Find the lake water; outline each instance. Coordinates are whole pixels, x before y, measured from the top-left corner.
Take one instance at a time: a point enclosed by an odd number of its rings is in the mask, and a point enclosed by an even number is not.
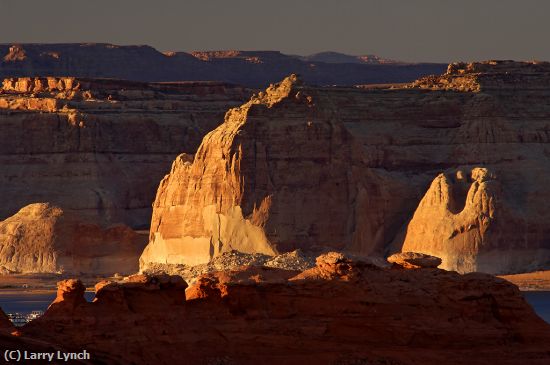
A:
[[[523,294],[527,300],[535,310],[539,316],[545,320],[546,322],[550,323],[550,291],[532,291],[530,292],[523,292]]]
[[[50,304],[56,298],[56,291],[46,292],[40,292],[38,293],[30,291],[13,292],[3,293],[0,289],[0,308],[6,313],[16,313],[27,314],[37,310],[45,311]],[[93,300],[95,293],[93,292],[85,292],[85,298],[89,301]]]
[[[0,291],[0,306],[5,313],[16,313],[27,314],[33,311],[38,310],[45,311],[49,305],[56,297],[56,292],[44,292],[38,293],[30,291],[18,292],[15,293],[11,292],[4,294]],[[523,292],[526,299],[533,307],[539,316],[550,324],[550,291],[534,291],[532,292]],[[94,300],[94,292],[86,292],[85,296],[88,301]]]

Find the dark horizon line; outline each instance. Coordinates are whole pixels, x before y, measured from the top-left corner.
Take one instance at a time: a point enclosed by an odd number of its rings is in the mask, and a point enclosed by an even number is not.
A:
[[[80,45],[101,45],[119,47],[144,47],[153,49],[158,52],[163,54],[167,52],[184,53],[190,54],[193,52],[226,52],[230,51],[245,52],[275,52],[287,56],[308,57],[325,53],[333,53],[341,55],[356,57],[369,56],[373,56],[392,61],[411,64],[418,63],[440,64],[447,63],[451,63],[452,61],[441,62],[431,61],[424,61],[414,62],[404,61],[397,59],[387,58],[375,53],[367,52],[359,54],[355,54],[332,50],[328,49],[311,53],[286,53],[280,50],[274,49],[249,49],[227,48],[205,49],[181,50],[168,49],[163,50],[149,44],[119,44],[107,42],[88,42],[84,41],[82,42],[0,42],[0,46],[10,46],[19,45],[23,46],[28,45],[33,46],[38,45],[57,46]]]

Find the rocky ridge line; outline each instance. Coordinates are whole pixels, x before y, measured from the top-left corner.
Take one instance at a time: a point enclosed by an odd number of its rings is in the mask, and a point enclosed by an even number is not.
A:
[[[170,364],[182,359],[195,363],[253,364],[261,360],[265,364],[297,364],[306,361],[318,364],[346,364],[365,363],[403,365],[422,364],[478,365],[496,362],[507,365],[525,364],[541,365],[548,361],[550,326],[535,315],[516,287],[503,280],[482,274],[461,275],[433,268],[405,269],[401,267],[386,269],[364,262],[352,260],[339,253],[328,253],[317,258],[315,267],[302,272],[268,268],[245,267],[232,271],[217,272],[201,276],[189,289],[181,277],[139,275],[130,277],[123,283],[102,282],[96,286],[96,300],[90,303],[83,301],[82,288],[75,280],[59,283],[58,298],[43,316],[21,329],[22,336],[73,348],[85,345],[96,359],[111,363]]]

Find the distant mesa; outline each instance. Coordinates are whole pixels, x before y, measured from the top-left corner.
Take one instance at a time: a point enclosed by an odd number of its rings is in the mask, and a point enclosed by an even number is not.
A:
[[[0,78],[45,76],[91,78],[108,78],[150,82],[189,81],[223,81],[256,88],[265,88],[271,83],[277,82],[292,73],[299,73],[307,83],[319,85],[347,85],[395,82],[410,82],[422,76],[443,73],[447,64],[432,64],[428,63],[404,64],[384,60],[375,56],[349,56],[331,52],[306,57],[287,55],[277,51],[242,51],[238,50],[179,52],[174,51],[160,52],[150,46],[119,46],[101,43],[85,43],[81,44],[0,44]]]
[[[292,57],[283,54],[277,51],[249,51],[229,50],[224,51],[194,51],[190,54],[203,61],[207,61],[207,62],[219,60],[241,60],[249,63],[258,64],[284,61],[288,62]]]
[[[4,62],[11,62],[22,61],[26,59],[26,53],[23,47],[19,45],[14,45],[9,48],[8,54],[5,55],[3,59]]]
[[[440,75],[432,75],[421,78],[413,83],[411,87],[434,90],[449,90],[478,92],[492,89],[501,91],[508,90],[514,90],[517,85],[524,89],[541,90],[547,90],[550,77],[550,63],[537,61],[527,62],[505,61],[496,61],[492,61],[468,63],[460,62],[450,64],[444,74]]]
[[[262,63],[288,61],[292,59],[308,62],[336,64],[368,64],[372,65],[381,64],[404,64],[404,62],[396,61],[382,58],[375,55],[368,55],[356,56],[335,52],[322,52],[306,56],[290,55],[286,55],[276,51],[251,51],[227,50],[225,51],[193,51],[191,54],[201,60],[205,61],[222,60],[227,59],[244,60],[251,63]]]
[[[299,59],[310,62],[319,62],[341,64],[386,64],[403,64],[403,62],[382,58],[378,56],[374,55],[363,55],[357,56],[351,55],[335,52],[322,52],[314,54],[307,56],[297,56]]]

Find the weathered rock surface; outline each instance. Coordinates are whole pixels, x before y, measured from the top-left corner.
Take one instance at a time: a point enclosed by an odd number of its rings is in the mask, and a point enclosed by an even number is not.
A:
[[[359,363],[405,365],[414,364],[479,365],[493,364],[546,364],[550,359],[550,326],[536,316],[517,288],[504,280],[483,274],[462,275],[437,269],[384,269],[363,262],[350,260],[341,254],[331,253],[318,258],[316,267],[301,273],[270,268],[249,267],[235,271],[214,273],[202,277],[185,292],[185,283],[178,277],[136,275],[121,283],[99,283],[95,301],[76,304],[73,298],[54,302],[43,316],[22,328],[22,335],[69,348],[87,347],[95,361],[111,364],[174,364],[182,361],[197,364],[221,363],[226,364],[355,364]],[[63,283],[63,296],[69,298],[67,291],[82,293],[77,285]]]
[[[67,212],[58,207],[45,203],[37,203],[25,207],[16,214],[0,223],[0,267],[4,267],[8,272],[29,273],[58,273],[115,274],[113,273],[129,274],[138,271],[138,259],[147,242],[146,235],[137,233],[125,225],[117,225],[106,228],[85,221],[74,212]]]
[[[348,56],[347,60],[359,61],[351,64],[347,62],[326,63],[327,57],[312,56],[313,58],[285,55],[276,51],[196,51],[191,54],[183,52],[160,52],[149,46],[120,46],[109,44],[8,44],[0,45],[0,77],[33,77],[39,75],[113,78],[140,81],[157,81],[205,80],[224,81],[252,87],[264,87],[283,78],[292,73],[301,73],[307,82],[320,85],[350,85],[370,83],[409,82],[423,76],[444,72],[446,64],[401,64],[377,62],[379,59],[368,56],[364,61],[359,57]]]
[[[134,228],[145,228],[150,224],[151,206],[158,183],[169,168],[172,160],[181,152],[194,153],[204,135],[219,124],[228,108],[240,104],[249,94],[246,89],[228,84],[209,82],[190,82],[163,84],[149,84],[127,81],[46,77],[42,78],[11,78],[4,80],[0,95],[0,191],[5,198],[0,208],[0,220],[9,217],[28,204],[44,201],[60,206],[65,210],[75,210],[89,221],[107,226],[116,223],[124,223]]]
[[[468,126],[467,132],[461,122],[461,137],[469,136],[469,141],[454,140],[465,147],[457,146],[455,151],[461,154],[464,148],[478,154],[479,162],[473,165],[447,169],[435,177],[407,226],[405,235],[397,239],[403,250],[422,252],[443,258],[442,268],[463,272],[478,271],[493,273],[525,272],[550,267],[550,226],[548,222],[550,215],[542,203],[548,194],[549,174],[549,136],[547,131],[550,121],[550,64],[546,62],[523,63],[508,61],[491,61],[483,63],[457,63],[449,65],[447,73],[438,77],[427,77],[414,83],[413,87],[434,90],[458,91],[475,95],[477,107],[462,115]]]
[[[397,253],[390,256],[387,259],[388,262],[405,268],[436,268],[443,262],[440,258],[424,254],[413,252],[403,252],[401,253]]]
[[[160,184],[154,206],[150,242],[141,259],[142,269],[150,263],[195,265],[231,250],[252,253],[272,254],[320,246],[367,255],[386,255],[402,250],[424,253],[443,258],[443,268],[464,271],[512,272],[546,266],[550,261],[550,214],[544,204],[550,183],[550,134],[550,65],[545,63],[488,62],[468,65],[451,65],[447,74],[419,81],[410,85],[374,88],[319,88],[304,86],[294,76],[252,98],[250,102],[227,113],[225,122],[205,137],[195,156],[182,155],[174,162],[171,172]]]

